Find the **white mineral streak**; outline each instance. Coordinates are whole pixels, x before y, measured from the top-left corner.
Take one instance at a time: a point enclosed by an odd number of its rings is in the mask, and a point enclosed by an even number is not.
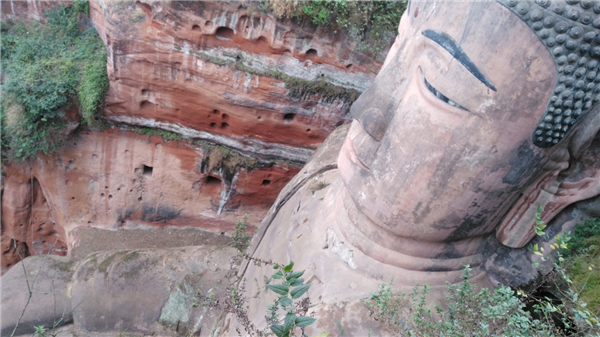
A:
[[[210,56],[230,62],[239,62],[236,56],[240,56],[243,64],[256,70],[265,72],[272,71],[279,72],[288,76],[299,78],[310,81],[319,80],[324,80],[329,83],[349,89],[353,89],[363,92],[370,87],[374,78],[371,74],[351,73],[340,70],[330,65],[322,64],[317,64],[306,68],[301,61],[293,57],[284,56],[276,60],[272,59],[267,55],[260,55],[254,54],[235,48],[214,48],[193,50],[195,48],[186,42],[184,42],[180,52],[193,55],[199,58],[202,58],[195,53],[203,53]],[[173,44],[157,43],[157,44],[167,48],[174,48]]]
[[[159,121],[149,118],[119,115],[121,116],[107,116],[108,119],[114,122],[123,123],[138,126],[160,129],[176,133],[186,138],[203,140],[222,145],[239,151],[245,153],[252,154],[258,157],[265,157],[269,159],[279,159],[305,163],[314,151],[313,149],[299,148],[280,144],[268,143],[245,137],[239,137],[219,135],[197,130],[177,124]]]
[[[238,176],[238,172],[236,171],[230,185],[226,189],[222,189],[221,192],[221,197],[219,207],[217,213],[217,215],[221,215],[222,212],[226,204],[229,199],[232,192],[235,188],[235,183],[237,182]],[[227,181],[223,175],[223,170],[221,167],[220,172],[220,174],[223,182]]]

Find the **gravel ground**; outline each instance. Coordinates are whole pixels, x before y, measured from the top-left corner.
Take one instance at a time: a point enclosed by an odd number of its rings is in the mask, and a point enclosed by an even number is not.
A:
[[[80,228],[75,230],[72,234],[78,245],[72,249],[71,254],[74,258],[83,257],[93,252],[110,250],[129,249],[141,249],[164,248],[191,246],[206,244],[217,245],[228,245],[231,241],[230,237],[192,228],[165,228],[133,229],[108,230],[93,228]]]

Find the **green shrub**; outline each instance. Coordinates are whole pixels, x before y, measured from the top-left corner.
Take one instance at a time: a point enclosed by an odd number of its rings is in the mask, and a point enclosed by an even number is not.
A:
[[[346,30],[357,43],[358,50],[363,51],[373,56],[387,48],[394,40],[398,24],[407,4],[407,0],[367,1],[333,0],[292,1],[270,0],[271,9],[277,17],[288,17],[298,20],[308,20],[318,26],[331,26],[335,31]]]
[[[421,291],[419,286],[415,287],[409,301],[405,300],[406,295],[392,292],[390,283],[381,285],[379,293],[373,296],[366,304],[372,316],[387,329],[399,335],[408,336],[590,336],[600,336],[600,322],[596,305],[598,306],[600,278],[592,262],[600,257],[600,235],[597,231],[597,220],[591,220],[575,229],[576,234],[565,232],[565,236],[557,236],[550,246],[555,253],[557,262],[549,273],[543,273],[537,283],[538,288],[542,287],[557,297],[555,298],[517,291],[505,286],[500,286],[492,292],[486,288],[477,291],[469,281],[471,269],[466,265],[461,284],[448,284],[446,299],[447,309],[435,306],[435,315],[427,305],[426,296],[429,288],[426,284]],[[538,236],[544,236],[545,225],[541,218],[542,208],[538,206],[534,228]],[[532,244],[532,250],[542,263],[548,263],[550,259],[543,254],[544,249],[537,244]],[[565,259],[562,255],[571,243],[580,253]],[[526,310],[525,302],[529,304],[530,309]],[[539,267],[540,263],[533,263]]]
[[[86,16],[89,17],[89,1],[85,0],[77,0],[72,2],[72,11],[75,13],[82,13]]]
[[[234,227],[234,233],[232,236],[232,240],[231,246],[237,249],[242,255],[246,255],[246,250],[249,246],[253,235],[249,233],[247,229],[248,221],[248,216],[249,215],[245,214],[243,221],[238,219],[238,220]]]
[[[577,225],[573,230],[569,244],[569,248],[564,255],[567,256],[575,255],[584,253],[592,245],[598,246],[598,237],[600,237],[600,218],[596,219],[590,219],[586,221],[582,224]]]
[[[477,291],[476,287],[467,280],[471,277],[471,269],[466,265],[463,276],[464,281],[458,284],[448,284],[446,298],[448,305],[447,309],[435,306],[435,314],[427,305],[426,297],[430,288],[426,285],[421,286],[417,285],[407,300],[404,294],[394,293],[391,289],[391,283],[381,285],[379,293],[373,296],[366,304],[374,318],[394,334],[402,336],[453,336],[457,337],[468,336],[556,336],[558,332],[557,328],[547,319],[534,319],[530,313],[525,310],[525,304],[510,287],[501,286],[492,291],[486,288]],[[542,313],[541,317],[547,317]]]
[[[240,263],[243,258],[257,267],[271,267],[276,271],[270,277],[264,276],[265,284],[265,293],[269,290],[278,295],[267,308],[265,319],[269,329],[260,329],[251,321],[247,299],[244,295],[246,291],[246,278],[238,272],[239,264],[235,263],[231,264],[230,275],[233,279],[224,297],[218,299],[209,291],[206,295],[198,291],[197,296],[198,302],[193,302],[192,307],[203,306],[207,308],[215,308],[227,313],[232,314],[248,335],[255,336],[270,336],[274,334],[278,337],[306,336],[304,328],[314,323],[317,319],[308,315],[311,302],[308,291],[312,285],[302,278],[305,271],[293,271],[294,261],[287,264],[274,263],[271,259],[267,260],[253,257],[246,253],[252,236],[247,230],[248,215],[244,216],[244,221],[238,220],[235,226],[235,232],[232,236],[231,246],[237,249],[239,254],[236,258]],[[260,290],[252,298],[258,298],[262,295]],[[238,328],[234,330],[241,336],[242,330]],[[210,335],[214,335],[214,328]],[[327,333],[320,334],[326,337]],[[259,283],[255,277],[255,282]]]
[[[557,300],[544,296],[539,298],[531,293],[527,294],[519,289],[516,294],[512,289],[502,285],[491,292],[486,287],[477,292],[474,287],[468,280],[472,276],[470,267],[466,265],[462,283],[453,285],[448,283],[447,298],[448,310],[435,306],[437,316],[442,319],[436,319],[426,304],[427,284],[420,293],[419,286],[415,287],[407,310],[402,308],[404,294],[394,294],[391,290],[391,285],[382,284],[379,294],[374,296],[366,304],[374,318],[382,323],[384,327],[398,334],[408,336],[557,336],[571,335],[600,336],[600,320],[594,306],[588,306],[587,301],[598,304],[600,279],[597,272],[593,273],[594,266],[587,258],[597,259],[600,254],[598,247],[600,236],[593,220],[576,229],[577,234],[572,237],[570,232],[565,232],[565,236],[556,236],[550,247],[556,252],[556,262],[551,272],[542,274],[538,287],[550,287],[558,296]],[[568,249],[569,242],[582,242],[582,254],[570,258],[575,267],[564,267],[566,261],[561,254]],[[538,236],[544,236],[545,225],[541,218],[543,209],[538,206],[533,226]],[[531,248],[535,255],[541,256],[540,260],[544,263],[549,262],[543,253],[544,249],[537,244],[533,244]],[[401,319],[402,315],[411,317],[411,323]],[[530,311],[524,310],[526,301],[531,305]],[[574,274],[578,277],[574,280],[569,274]],[[586,274],[580,271],[585,266]],[[588,241],[591,233],[593,241]],[[535,261],[536,267],[541,265]]]
[[[578,291],[578,295],[582,300],[588,304],[586,308],[596,315],[600,315],[600,222],[600,218],[587,220],[584,224],[580,224],[574,228],[569,244],[569,248],[566,252],[566,273],[572,281],[574,288]]]
[[[41,152],[48,154],[59,147],[64,137],[62,131],[65,125],[65,111],[74,104],[79,105],[84,119],[88,124],[93,123],[95,114],[102,106],[108,85],[106,70],[106,51],[104,45],[93,28],[84,29],[77,21],[79,13],[87,14],[89,7],[88,1],[75,1],[69,9],[61,5],[46,13],[47,25],[34,22],[4,23],[2,27],[1,62],[6,77],[2,90],[3,97],[12,98],[2,102],[2,142],[9,147],[9,154],[11,158],[23,160],[30,158]]]
[[[48,336],[48,328],[47,330],[44,326],[40,325],[41,326],[34,326],[35,331],[34,332],[34,337],[44,337]]]
[[[276,264],[272,267],[278,271],[271,276],[271,280],[280,280],[280,283],[271,284],[267,284],[266,288],[279,295],[268,308],[268,313],[266,318],[272,332],[278,337],[287,337],[294,336],[294,329],[297,327],[302,329],[314,323],[316,319],[312,317],[306,316],[311,301],[307,298],[303,301],[294,302],[302,297],[308,291],[312,284],[304,284],[304,279],[300,277],[304,274],[304,271],[294,272],[292,269],[294,265],[292,261],[286,266]],[[283,318],[279,316],[279,312],[283,314]]]

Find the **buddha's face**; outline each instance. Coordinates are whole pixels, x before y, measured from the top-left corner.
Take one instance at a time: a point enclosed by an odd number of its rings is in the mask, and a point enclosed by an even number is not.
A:
[[[532,135],[552,94],[557,75],[556,66],[549,52],[532,30],[510,10],[495,2],[413,2],[404,15],[399,26],[399,34],[373,86],[354,103],[350,111],[355,118],[338,159],[339,170],[350,198],[369,219],[396,235],[426,241],[445,242],[490,233],[528,186],[539,183],[540,174],[552,149],[544,150],[533,145]]]

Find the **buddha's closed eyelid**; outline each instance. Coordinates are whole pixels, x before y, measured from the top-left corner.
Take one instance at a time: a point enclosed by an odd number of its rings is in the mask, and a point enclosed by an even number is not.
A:
[[[462,65],[474,76],[490,89],[497,91],[496,87],[491,82],[479,69],[471,60],[457,42],[449,35],[443,32],[437,30],[427,29],[422,32],[423,35],[435,42],[443,48]]]
[[[439,99],[451,106],[467,111],[470,111],[457,103],[451,100],[447,97],[441,93],[435,88],[426,80],[425,76],[423,76],[423,80],[427,89]]]

